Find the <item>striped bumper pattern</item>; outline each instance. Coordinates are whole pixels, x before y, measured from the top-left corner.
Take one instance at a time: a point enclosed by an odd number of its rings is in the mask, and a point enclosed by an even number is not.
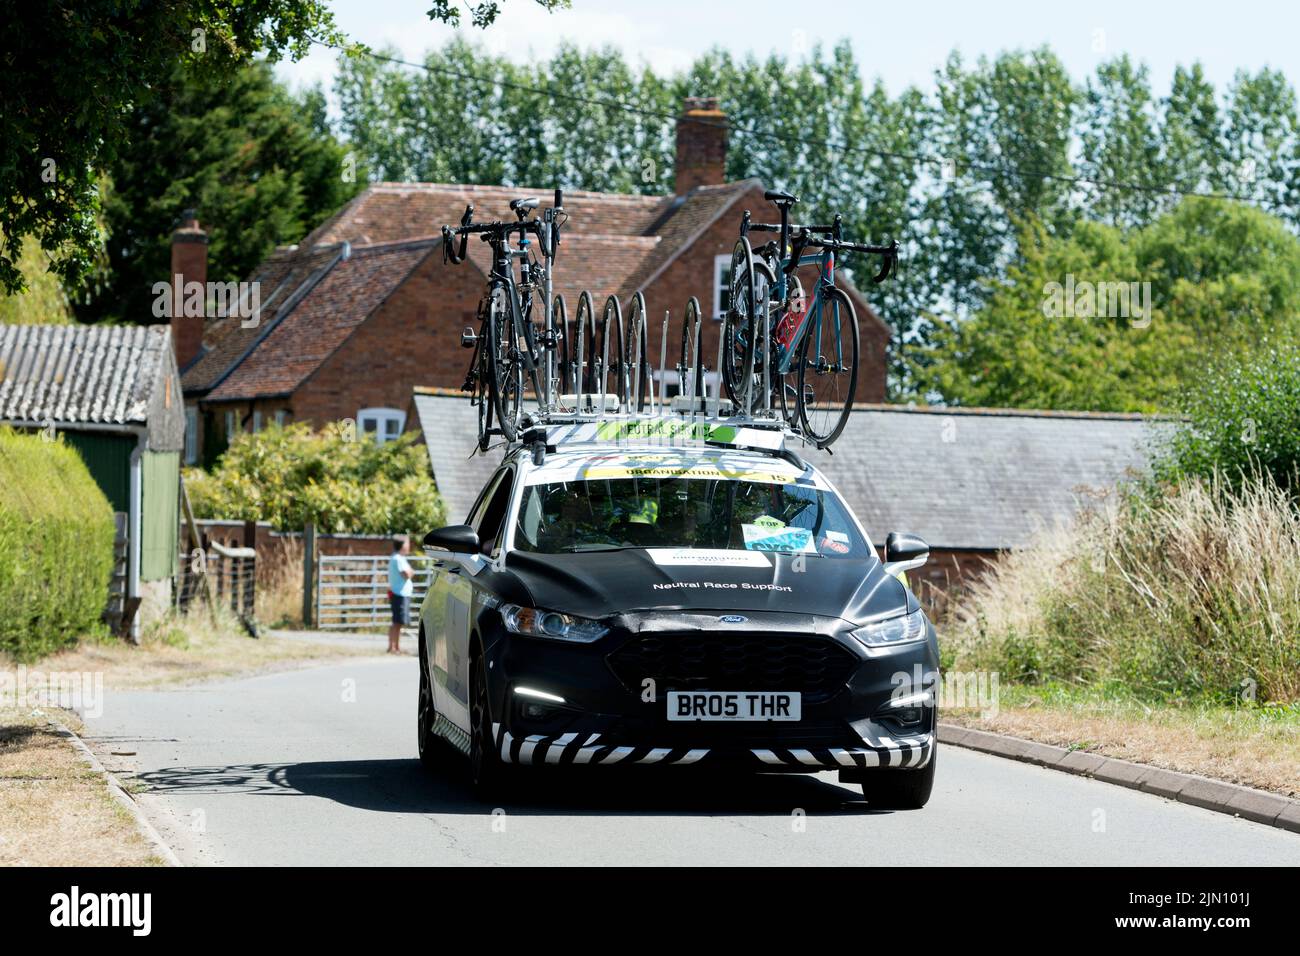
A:
[[[494,732],[502,762],[523,765],[584,765],[642,764],[685,765],[699,762],[711,752],[706,748],[661,748],[649,746],[624,746],[602,743],[600,734],[567,733],[560,735],[534,735],[515,737],[496,722]],[[895,767],[922,768],[930,761],[934,748],[934,736],[929,734],[912,737],[881,737],[860,748],[758,749],[749,751],[763,764],[774,766],[799,766],[837,768]]]
[[[924,768],[933,756],[934,740],[932,733],[913,737],[881,737],[874,741],[863,741],[868,745],[860,748],[767,749],[755,749],[751,752],[765,764],[777,766],[811,766],[833,768],[899,767]]]
[[[517,739],[496,723],[494,729],[502,762],[526,765],[559,764],[667,764],[684,765],[697,762],[709,753],[709,749],[666,748],[618,746],[599,743],[600,734],[588,734],[568,733],[556,736],[532,735]]]

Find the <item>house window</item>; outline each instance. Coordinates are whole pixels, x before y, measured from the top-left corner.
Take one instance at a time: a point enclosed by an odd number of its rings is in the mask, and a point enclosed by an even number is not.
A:
[[[255,433],[260,432],[262,425],[262,412],[259,410],[254,410],[252,417],[252,431]]]
[[[227,442],[231,441],[239,431],[239,421],[238,412],[227,410],[224,416],[226,438]]]
[[[714,267],[713,306],[713,316],[715,320],[722,320],[729,305],[729,289],[731,265],[731,254],[715,256]]]
[[[198,412],[196,406],[185,406],[185,425],[184,462],[188,465],[194,464],[198,458]]]
[[[275,413],[275,422],[278,427],[282,428],[287,424],[288,414],[286,409],[278,409]]]
[[[405,413],[397,409],[389,408],[365,408],[358,413],[357,420],[360,432],[382,444],[396,439],[402,434],[404,427]]]

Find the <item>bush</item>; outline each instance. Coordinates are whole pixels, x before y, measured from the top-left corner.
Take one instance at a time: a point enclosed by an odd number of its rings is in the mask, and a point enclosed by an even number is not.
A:
[[[1220,472],[1234,488],[1259,471],[1268,474],[1277,485],[1296,494],[1300,462],[1300,350],[1293,346],[1275,348],[1267,346],[1247,359],[1230,362],[1210,371],[1182,396],[1181,406],[1188,419],[1156,457],[1156,477],[1172,483],[1188,476],[1207,478]]]
[[[0,649],[21,661],[31,661],[76,641],[79,636],[102,629],[101,619],[107,603],[115,534],[112,508],[75,450],[63,444],[0,427]]]
[[[304,423],[296,423],[284,428],[272,426],[260,432],[241,434],[234,439],[211,474],[191,469],[184,476],[196,517],[268,521],[279,530],[300,530],[310,520],[321,533],[385,534],[397,532],[423,533],[444,523],[444,508],[428,471],[427,456],[410,435],[384,445],[333,426],[314,432]]]
[[[1006,680],[1123,686],[1139,697],[1163,700],[1182,699],[1300,701],[1300,518],[1287,493],[1266,475],[1257,475],[1231,490],[1219,479],[1190,479],[1158,496],[1129,492],[1109,507],[1085,514],[1073,527],[1042,533],[1030,547],[1008,554],[972,586],[971,595],[946,623],[957,667],[999,671]]]

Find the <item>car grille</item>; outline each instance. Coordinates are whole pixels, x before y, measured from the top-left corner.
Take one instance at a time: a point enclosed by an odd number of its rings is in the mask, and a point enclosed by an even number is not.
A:
[[[829,699],[843,687],[856,663],[856,657],[828,638],[810,635],[790,636],[768,633],[694,632],[681,634],[659,633],[635,636],[609,657],[609,665],[628,691],[639,694],[647,678],[654,680],[657,694],[685,690],[752,691],[797,691],[804,695],[804,703],[815,703]]]

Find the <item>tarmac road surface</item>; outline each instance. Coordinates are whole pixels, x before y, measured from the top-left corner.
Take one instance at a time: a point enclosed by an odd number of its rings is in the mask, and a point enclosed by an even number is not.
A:
[[[1108,784],[942,745],[935,794],[921,811],[880,812],[869,809],[856,785],[840,785],[833,772],[809,776],[714,776],[697,767],[609,769],[541,778],[498,808],[475,801],[457,762],[441,777],[425,773],[416,758],[415,718],[418,672],[415,657],[365,659],[163,691],[106,692],[102,717],[86,720],[88,741],[111,770],[149,788],[136,799],[185,864],[304,865],[682,864],[863,865],[933,864],[1300,865],[1300,836]]]

